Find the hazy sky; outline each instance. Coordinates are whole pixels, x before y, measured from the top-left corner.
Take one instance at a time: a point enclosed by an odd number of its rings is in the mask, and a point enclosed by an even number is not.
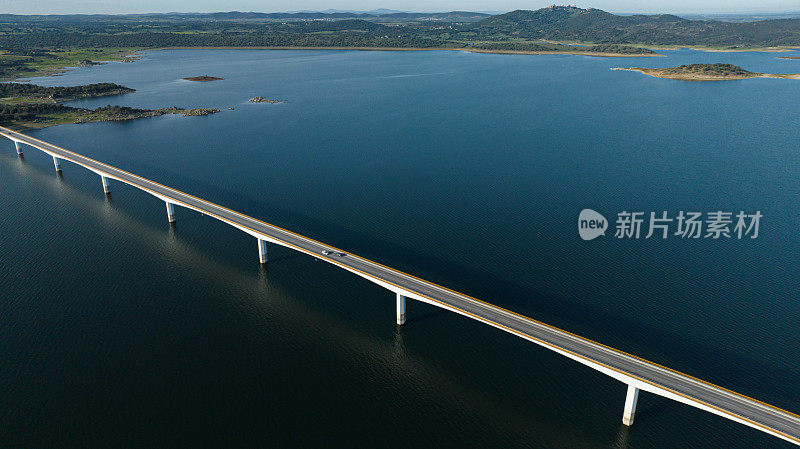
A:
[[[297,10],[324,10],[329,9],[368,10],[380,8],[422,12],[459,10],[480,11],[506,11],[516,9],[536,9],[550,5],[554,1],[492,0],[283,0],[258,1],[254,0],[99,0],[0,0],[0,13],[33,14],[106,13],[179,12],[246,11],[271,12]],[[736,12],[775,12],[800,11],[800,0],[591,0],[572,3],[581,7],[593,7],[613,12],[659,12],[682,13]]]

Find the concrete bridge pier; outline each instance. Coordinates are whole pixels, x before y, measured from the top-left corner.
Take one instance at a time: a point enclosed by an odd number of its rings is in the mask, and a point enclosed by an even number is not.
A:
[[[175,222],[175,218],[174,214],[175,214],[174,208],[174,204],[167,201],[166,203],[166,207],[168,220],[169,223],[173,223]]]
[[[268,260],[267,253],[267,242],[266,240],[258,239],[259,259],[261,264],[266,264]]]
[[[22,155],[22,147],[19,141],[14,141],[15,148],[18,155]]]
[[[53,160],[56,172],[61,172],[61,165],[59,157],[53,156]]]
[[[406,297],[398,293],[396,301],[396,316],[397,324],[400,325],[404,324],[406,321]]]
[[[624,412],[622,421],[624,425],[629,426],[633,425],[639,392],[639,389],[631,385],[628,385]]]
[[[101,175],[101,179],[104,193],[107,194],[110,192],[110,188],[109,181],[107,177]]]

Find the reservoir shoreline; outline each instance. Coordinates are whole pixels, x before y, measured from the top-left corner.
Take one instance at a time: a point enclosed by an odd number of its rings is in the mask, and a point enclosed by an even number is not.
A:
[[[269,46],[237,46],[229,47],[224,46],[220,47],[161,47],[148,50],[189,50],[193,49],[212,50],[346,50],[369,51],[462,51],[476,53],[510,54],[525,55],[559,55],[557,54],[570,55],[604,57],[662,57],[665,55],[655,54],[629,54],[597,52],[585,52],[577,51],[573,52],[555,51],[534,51],[512,50],[500,50],[478,49],[446,47],[433,47],[429,48],[419,47],[348,47],[344,46],[338,47]]]

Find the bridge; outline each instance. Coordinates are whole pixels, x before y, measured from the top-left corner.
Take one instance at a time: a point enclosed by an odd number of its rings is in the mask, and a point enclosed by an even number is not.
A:
[[[17,153],[21,155],[26,144],[52,156],[56,172],[62,171],[62,161],[68,161],[99,174],[104,192],[110,192],[110,180],[116,180],[144,191],[164,201],[169,222],[175,222],[175,205],[191,209],[224,222],[256,238],[260,263],[268,263],[267,243],[291,248],[349,271],[387,289],[396,295],[396,321],[399,326],[406,322],[406,299],[413,299],[454,312],[528,340],[612,377],[627,385],[622,422],[629,426],[633,424],[639,392],[644,391],[668,398],[752,427],[800,446],[800,416],[710,383],[615,349],[424,280],[259,220],[43,141],[0,126],[0,134],[14,142]]]

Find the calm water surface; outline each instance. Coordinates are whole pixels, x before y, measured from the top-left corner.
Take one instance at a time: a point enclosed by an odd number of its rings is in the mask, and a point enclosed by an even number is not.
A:
[[[800,61],[780,60],[770,53],[663,52],[669,57],[633,59],[425,52],[182,50],[146,52],[140,61],[83,68],[34,81],[49,86],[111,81],[137,89],[136,94],[75,102],[76,106],[215,107],[223,111],[208,117],[166,116],[129,122],[57,126],[29,134],[259,218],[796,412],[800,411],[800,275],[800,214],[800,81],[766,79],[711,83],[678,82],[608,69],[619,66],[666,67],[693,62],[728,62],[761,72],[800,72]],[[643,393],[634,428],[621,426],[625,385],[526,341],[426,305],[409,302],[407,326],[394,326],[394,295],[353,275],[287,249],[271,246],[269,267],[259,267],[255,239],[197,213],[179,209],[176,226],[167,226],[163,202],[117,182],[105,198],[97,175],[65,162],[63,176],[54,176],[50,158],[34,149],[17,158],[9,141],[0,153],[0,438],[2,447],[136,447],[157,446],[298,447],[775,448],[792,446],[773,437],[695,409]],[[614,217],[618,211],[762,211],[759,239],[641,240],[579,240],[575,221],[583,207]],[[179,78],[206,74],[225,80],[195,84]],[[249,104],[255,95],[286,101],[282,104]]]

